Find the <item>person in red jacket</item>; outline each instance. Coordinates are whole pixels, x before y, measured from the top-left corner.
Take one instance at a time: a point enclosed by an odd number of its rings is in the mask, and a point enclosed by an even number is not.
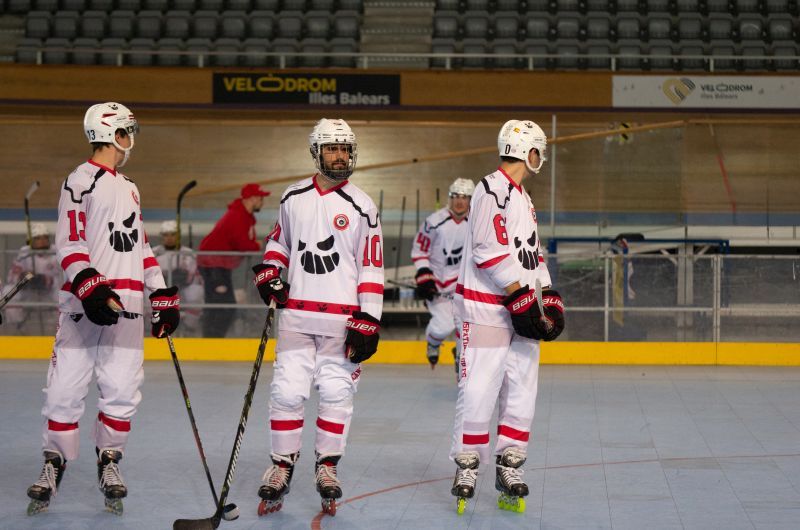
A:
[[[264,199],[270,192],[262,190],[258,184],[250,183],[242,188],[240,197],[230,203],[226,212],[210,232],[201,242],[199,248],[201,252],[257,251],[261,250],[261,244],[256,237],[255,228],[256,221],[254,213],[260,211]],[[198,260],[198,267],[204,281],[205,299],[206,303],[226,303],[235,304],[232,280],[232,270],[238,267],[243,258],[238,256],[222,255],[199,255]],[[206,309],[203,313],[203,320],[202,324],[205,337],[224,337],[235,317],[235,309]]]

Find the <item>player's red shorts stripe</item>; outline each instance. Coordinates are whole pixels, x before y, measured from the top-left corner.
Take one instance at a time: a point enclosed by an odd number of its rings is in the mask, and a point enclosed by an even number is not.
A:
[[[286,308],[296,310],[327,313],[331,314],[350,315],[354,312],[360,310],[360,306],[314,301],[291,299],[291,298],[287,301]]]
[[[281,253],[274,251],[269,251],[264,254],[264,260],[277,260],[286,267],[290,266],[289,265],[289,259]]]
[[[123,420],[112,418],[101,412],[98,415],[98,419],[99,421],[117,431],[124,432],[130,432],[130,420]]]
[[[357,293],[373,293],[383,295],[384,291],[383,284],[366,282],[358,285]]]
[[[61,265],[62,269],[66,270],[71,264],[78,262],[90,262],[90,258],[88,254],[82,253],[75,253],[68,255],[61,261]]]
[[[146,269],[152,267],[158,267],[159,265],[155,257],[148,257],[143,259],[143,267]]]
[[[518,430],[509,426],[500,424],[497,429],[497,434],[515,440],[519,441],[528,442],[530,434],[528,431],[524,431]]]
[[[482,269],[489,268],[506,259],[509,255],[505,253],[504,255],[498,256],[482,263],[477,265],[477,267]]]
[[[110,281],[112,289],[127,289],[129,290],[143,292],[144,288],[143,282],[137,280],[127,279],[113,279],[108,281]],[[71,282],[65,282],[60,289],[63,291],[71,292]]]
[[[463,445],[483,445],[489,443],[489,433],[474,435],[476,434],[468,434],[464,433],[463,436]]]
[[[301,420],[270,420],[271,429],[274,431],[290,431],[300,429],[304,426],[304,422],[301,418]]]
[[[340,435],[344,433],[345,425],[340,423],[331,422],[322,418],[317,418],[317,427],[325,431]]]
[[[456,282],[458,278],[456,277],[445,281],[446,282],[442,282],[438,280],[435,280],[436,285],[441,288],[447,287],[452,284]]]
[[[63,423],[48,419],[48,429],[54,431],[65,431],[74,430],[78,429],[78,423]]]
[[[465,299],[484,303],[502,305],[503,296],[491,293],[486,293],[464,288],[463,284],[457,284],[456,289],[456,293],[462,295]]]

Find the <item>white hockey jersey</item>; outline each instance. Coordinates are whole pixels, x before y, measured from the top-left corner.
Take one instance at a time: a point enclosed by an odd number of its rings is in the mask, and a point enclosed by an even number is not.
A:
[[[268,237],[264,257],[264,263],[288,269],[286,279],[290,285],[288,306],[280,312],[279,329],[291,331],[337,337],[345,335],[345,323],[353,311],[360,310],[380,320],[382,312],[384,279],[382,234],[378,212],[374,203],[364,192],[348,181],[323,192],[314,176],[290,186],[283,194],[280,205],[278,221]]]
[[[163,276],[143,230],[139,191],[135,184],[122,174],[89,160],[76,168],[65,180],[61,190],[55,242],[58,259],[67,279],[59,294],[59,309],[63,312],[82,313],[81,301],[70,292],[71,283],[77,273],[88,267],[93,267],[108,278],[126,310],[133,313],[142,314],[144,289],[150,291],[165,287]]]
[[[483,178],[478,185],[472,198],[465,249],[454,300],[464,322],[472,322],[495,327],[512,328],[509,313],[501,302],[506,295],[504,288],[518,281],[533,290],[537,277],[543,286],[549,286],[551,281],[541,249],[535,210],[532,200],[526,191],[512,181],[502,168]]]
[[[424,267],[430,268],[434,273],[436,285],[440,292],[454,292],[458,278],[467,232],[467,217],[457,222],[448,208],[442,208],[429,215],[420,228],[412,244],[411,258],[417,270]]]
[[[179,252],[175,251],[170,252],[162,244],[151,248],[153,253],[165,278],[168,278],[168,273],[172,271],[172,283],[181,288],[188,285],[202,285],[200,276],[198,272],[196,258],[192,253],[192,249],[186,246],[182,246]]]
[[[19,301],[36,299],[42,301],[49,299],[54,302],[63,280],[62,272],[55,254],[48,251],[32,251],[29,245],[24,245],[19,251],[8,272],[7,281],[9,285],[13,285],[21,279],[24,273],[29,272],[43,277],[44,282],[34,286],[30,284],[16,296]]]

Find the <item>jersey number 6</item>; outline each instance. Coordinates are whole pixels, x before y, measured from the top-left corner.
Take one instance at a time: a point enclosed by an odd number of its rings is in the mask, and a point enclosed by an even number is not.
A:
[[[505,220],[501,214],[496,214],[493,219],[493,222],[496,234],[497,241],[501,244],[506,245],[508,244],[508,238],[506,229],[505,224]]]
[[[383,263],[381,242],[380,237],[378,234],[371,236],[366,236],[362,266],[369,266],[370,264],[376,267],[381,267]]]

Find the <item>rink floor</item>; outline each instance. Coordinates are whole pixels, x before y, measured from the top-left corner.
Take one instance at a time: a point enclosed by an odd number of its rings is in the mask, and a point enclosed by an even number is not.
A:
[[[268,459],[266,404],[272,368],[264,365],[230,498],[243,512],[238,522],[222,523],[221,528],[414,528],[593,528],[800,529],[800,369],[733,367],[542,366],[540,390],[525,477],[531,489],[524,515],[497,510],[493,468],[480,476],[477,494],[463,516],[456,516],[454,499],[449,492],[455,465],[448,461],[456,389],[452,367],[366,365],[361,379],[347,453],[339,467],[345,495],[335,518],[319,516],[319,499],[313,488],[314,403],[303,435],[304,449],[283,511],[258,519],[256,493]],[[49,512],[27,518],[25,489],[37,478],[40,470],[41,389],[45,380],[47,361],[3,361],[0,365],[0,528],[127,528],[168,529],[177,517],[208,517],[214,510],[171,363],[147,362],[143,399],[121,467],[130,491],[122,518],[104,512],[97,485],[93,445],[89,437],[96,410],[96,391],[91,389],[81,429],[82,454],[71,463]],[[221,486],[252,365],[243,363],[185,363],[183,369],[217,489]]]

